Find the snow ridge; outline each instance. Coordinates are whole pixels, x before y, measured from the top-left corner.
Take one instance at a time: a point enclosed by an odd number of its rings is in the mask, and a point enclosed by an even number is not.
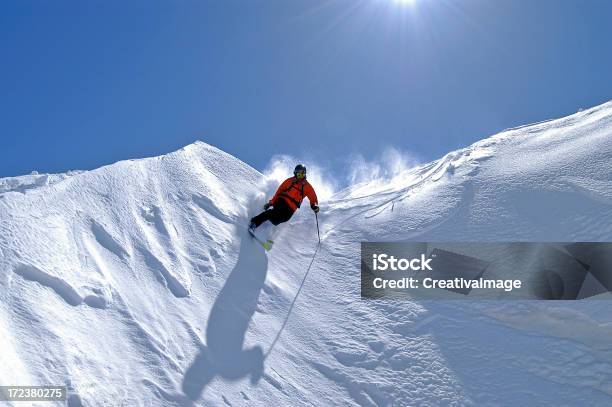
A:
[[[360,405],[364,406],[413,405],[530,404],[552,404],[562,398],[569,405],[607,405],[612,399],[612,349],[606,340],[612,315],[605,302],[488,304],[476,303],[364,301],[359,298],[359,242],[392,240],[553,241],[610,241],[612,235],[612,171],[612,102],[564,118],[511,129],[393,177],[350,186],[320,204],[321,246],[306,279],[304,274],[318,244],[313,214],[305,204],[290,222],[274,229],[275,248],[267,254],[247,236],[245,225],[269,193],[264,176],[236,158],[200,141],[165,156],[120,162],[91,171],[0,178],[0,326],[5,333],[0,342],[9,353],[0,357],[0,379],[17,384],[65,383],[71,390],[71,405],[115,405],[119,399],[126,405]]]

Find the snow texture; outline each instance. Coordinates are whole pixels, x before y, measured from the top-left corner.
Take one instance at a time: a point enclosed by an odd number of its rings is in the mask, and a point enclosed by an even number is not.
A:
[[[68,385],[70,406],[358,405],[362,406],[507,405],[612,405],[612,309],[607,301],[545,302],[423,302],[364,300],[360,298],[359,242],[408,240],[479,241],[612,241],[612,102],[561,119],[511,129],[388,179],[378,179],[348,187],[321,203],[320,220],[322,243],[309,271],[317,240],[314,215],[305,204],[290,221],[273,230],[275,244],[267,253],[247,235],[246,225],[273,191],[264,176],[238,159],[200,141],[165,156],[120,162],[91,171],[0,179],[0,381],[5,385]]]

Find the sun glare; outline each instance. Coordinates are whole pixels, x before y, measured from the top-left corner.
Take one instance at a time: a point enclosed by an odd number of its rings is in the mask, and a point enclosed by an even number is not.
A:
[[[409,6],[415,3],[417,1],[415,0],[392,0],[393,2],[402,6]]]

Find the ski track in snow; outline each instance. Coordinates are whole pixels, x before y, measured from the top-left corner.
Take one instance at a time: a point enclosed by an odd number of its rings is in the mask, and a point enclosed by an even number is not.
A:
[[[360,299],[359,242],[364,240],[609,241],[612,235],[612,149],[612,102],[564,118],[511,129],[391,178],[351,186],[321,203],[320,220],[322,243],[306,277],[307,268],[317,247],[315,221],[306,204],[290,222],[273,230],[275,246],[267,255],[249,238],[244,227],[265,185],[261,175],[232,156],[199,142],[162,157],[124,161],[92,171],[28,176],[0,179],[0,298],[1,346],[10,353],[0,356],[0,377],[5,384],[12,376],[22,384],[68,384],[72,405],[152,405],[185,406],[214,405],[553,405],[609,405],[612,401],[612,312],[605,301],[575,302],[419,302]]]

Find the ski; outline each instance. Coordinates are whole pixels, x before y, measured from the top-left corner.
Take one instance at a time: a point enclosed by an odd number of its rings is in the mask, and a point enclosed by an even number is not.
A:
[[[271,250],[273,242],[273,241],[268,239],[268,240],[265,241],[261,239],[257,236],[249,229],[248,230],[249,234],[267,251]]]

